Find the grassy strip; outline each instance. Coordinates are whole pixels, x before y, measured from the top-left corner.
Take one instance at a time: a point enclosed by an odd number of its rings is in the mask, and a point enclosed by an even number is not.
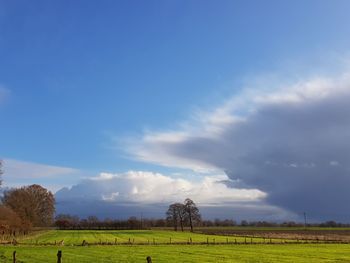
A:
[[[176,245],[168,246],[161,245],[157,246],[104,246],[82,247],[65,247],[59,248],[63,253],[63,262],[67,263],[100,262],[146,262],[146,257],[151,256],[154,262],[214,262],[312,262],[350,262],[350,249],[349,245],[331,244],[286,245],[266,245],[263,244],[254,246],[232,246],[228,245],[204,246],[195,245],[187,246]],[[17,251],[18,262],[32,263],[43,262],[56,262],[58,247],[24,246],[15,247],[9,246],[2,246],[0,249],[0,262],[11,262],[13,250]]]
[[[107,231],[85,230],[78,231],[70,230],[50,230],[34,237],[31,236],[18,240],[22,244],[38,245],[51,244],[51,245],[58,244],[64,239],[64,245],[81,245],[84,239],[88,244],[126,244],[130,243],[135,244],[167,244],[171,243],[173,244],[177,243],[181,244],[192,243],[222,243],[220,244],[229,243],[259,243],[270,242],[270,239],[264,239],[260,237],[254,238],[250,238],[232,236],[232,237],[217,235],[208,235],[196,233],[155,230],[127,230]],[[271,239],[271,242],[276,243],[286,242],[295,240]]]

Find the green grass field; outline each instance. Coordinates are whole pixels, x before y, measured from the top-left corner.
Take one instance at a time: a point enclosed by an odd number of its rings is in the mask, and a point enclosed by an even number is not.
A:
[[[28,238],[18,240],[21,244],[52,245],[56,244],[62,240],[64,240],[64,245],[81,245],[84,240],[90,244],[106,243],[113,244],[123,244],[127,243],[140,244],[152,244],[187,243],[191,241],[194,243],[232,243],[237,241],[237,243],[247,242],[262,243],[264,242],[263,238],[257,238],[231,237],[216,235],[207,235],[198,233],[182,232],[159,230],[108,230],[104,231],[102,230],[98,231],[84,230],[77,231],[73,230],[52,230],[50,231],[41,232],[32,236],[26,237]],[[272,239],[271,242],[281,242],[281,239]],[[271,240],[266,240],[264,241],[268,242]]]
[[[268,245],[260,244],[258,245],[171,245],[143,246],[139,245],[129,246],[102,246],[80,247],[68,246],[60,248],[52,246],[22,246],[18,247],[6,246],[0,247],[0,262],[11,262],[12,253],[15,249],[17,253],[18,262],[34,263],[41,262],[56,262],[56,256],[58,249],[62,250],[63,255],[62,259],[64,263],[111,262],[146,262],[146,257],[151,256],[154,263],[161,262],[165,262],[169,263],[174,262],[295,262],[350,262],[350,246],[342,244],[310,244],[288,245]]]
[[[146,256],[152,256],[153,263],[162,262],[287,262],[350,262],[350,244],[345,244],[263,244],[261,238],[253,238],[254,244],[250,244],[250,239],[246,239],[248,244],[225,244],[227,240],[231,242],[236,238],[238,242],[245,242],[243,237],[231,237],[184,232],[178,232],[162,230],[139,230],[129,231],[125,230],[115,231],[75,231],[51,230],[49,231],[41,231],[19,241],[21,245],[0,245],[0,262],[12,262],[12,254],[15,249],[17,251],[17,263],[57,262],[57,251],[62,250],[64,263],[113,262],[146,262]],[[64,246],[53,245],[61,240],[65,240]],[[81,246],[83,240],[90,242],[89,246]],[[99,242],[104,243],[110,243],[110,245],[98,245]],[[193,244],[187,244],[191,237]],[[209,244],[205,243],[209,237]],[[113,243],[117,240],[117,244]],[[224,244],[217,244],[219,242]]]

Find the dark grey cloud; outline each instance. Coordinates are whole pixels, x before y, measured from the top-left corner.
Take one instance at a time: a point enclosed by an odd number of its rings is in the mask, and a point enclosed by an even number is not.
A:
[[[204,163],[208,166],[215,167],[224,171],[232,180],[239,181],[244,185],[268,193],[265,202],[300,215],[305,211],[311,218],[324,220],[329,219],[349,221],[350,213],[348,206],[350,199],[350,140],[350,82],[348,76],[342,76],[338,79],[318,79],[301,83],[289,89],[246,99],[246,104],[253,109],[239,121],[234,121],[223,124],[218,124],[220,132],[213,134],[192,130],[177,140],[156,140],[157,136],[165,139],[164,134],[153,134],[153,140],[144,140],[142,146],[138,149],[133,149],[135,157],[139,158],[142,152],[142,159],[157,163],[157,159],[147,158],[147,154],[152,157],[157,153],[159,157],[167,155],[167,163],[171,163],[171,156],[176,160],[186,160],[186,165],[191,161],[195,164]],[[226,114],[234,118],[235,111],[233,105],[222,111]]]

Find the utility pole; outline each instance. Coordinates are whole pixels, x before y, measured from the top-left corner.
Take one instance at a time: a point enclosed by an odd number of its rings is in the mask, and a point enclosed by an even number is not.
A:
[[[141,211],[140,222],[140,227],[142,231],[143,228],[143,214]]]
[[[307,224],[306,212],[303,213],[304,217],[304,226],[306,230]]]

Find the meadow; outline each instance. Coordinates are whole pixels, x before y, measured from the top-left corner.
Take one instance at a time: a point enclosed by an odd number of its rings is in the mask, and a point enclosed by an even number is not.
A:
[[[153,245],[148,246],[136,245],[114,246],[93,246],[89,247],[75,246],[67,246],[59,248],[52,246],[21,246],[17,247],[7,246],[0,247],[0,262],[12,262],[12,251],[17,250],[17,262],[37,263],[38,262],[56,262],[56,256],[58,249],[62,250],[63,255],[62,259],[64,263],[111,262],[146,262],[146,257],[151,255],[153,262],[261,262],[350,262],[350,246],[343,244],[308,244],[274,245],[261,244],[257,245]]]
[[[96,245],[114,245],[137,244],[141,245],[150,244],[154,245],[165,244],[215,244],[238,243],[264,243],[272,242],[277,243],[284,242],[287,240],[275,238],[270,240],[265,238],[257,237],[230,236],[185,232],[178,232],[166,230],[78,230],[52,230],[50,231],[42,231],[24,238],[16,240],[21,244],[26,245],[57,245],[62,243],[65,245],[82,245],[85,240],[85,244]]]
[[[18,240],[19,244],[15,245],[0,245],[0,262],[12,262],[12,252],[17,251],[17,262],[33,263],[40,262],[57,262],[57,253],[60,249],[63,255],[62,262],[82,263],[93,262],[146,262],[146,257],[151,255],[153,262],[274,262],[350,262],[350,245],[335,243],[296,243],[295,240],[277,239],[272,240],[272,244],[262,238],[248,238],[240,236],[209,235],[197,233],[183,232],[177,232],[166,230],[112,230],[108,231],[98,230],[51,230],[47,231],[41,231],[22,239]],[[82,245],[83,240],[89,244]],[[58,243],[64,239],[64,244]]]

